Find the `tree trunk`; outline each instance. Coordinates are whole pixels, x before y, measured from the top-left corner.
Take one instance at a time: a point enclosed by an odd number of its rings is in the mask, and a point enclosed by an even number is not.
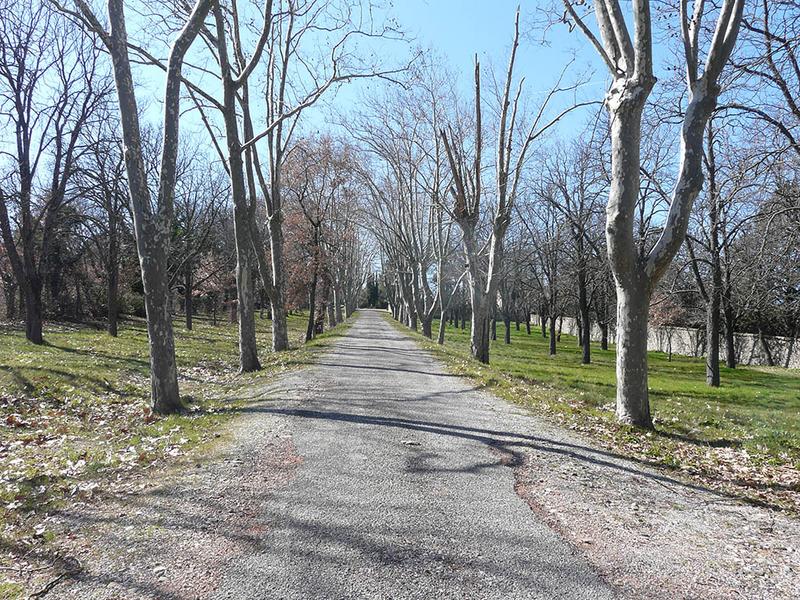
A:
[[[443,345],[445,340],[446,321],[444,312],[440,313],[440,318],[438,331],[437,342],[439,345]],[[451,311],[451,326],[455,314]]]
[[[487,307],[473,305],[471,324],[470,341],[471,353],[474,358],[485,364],[489,364],[489,358],[490,320]]]
[[[153,411],[159,414],[173,414],[183,409],[179,394],[172,323],[171,315],[167,309],[166,296],[168,292],[165,272],[163,275],[155,274],[147,279],[155,279],[160,278],[164,281],[146,287],[156,287],[152,292],[145,292],[145,304],[147,315],[150,357],[151,379],[151,395],[153,399]]]
[[[240,372],[252,372],[260,369],[257,351],[253,281],[250,257],[250,244],[246,243],[242,248],[238,248],[239,242],[237,240],[237,254],[242,253],[238,256],[235,270],[237,289],[237,310],[239,341]]]
[[[617,380],[616,409],[617,418],[622,422],[652,429],[652,420],[650,412],[648,393],[647,351],[648,329],[649,295],[642,284],[625,289],[618,285],[617,290],[618,301],[617,308],[616,372]]]
[[[504,324],[505,328],[504,337],[504,344],[511,344],[511,320],[509,316],[504,316]],[[517,321],[517,327],[519,324]]]
[[[273,293],[270,299],[273,318],[272,347],[273,352],[289,350],[287,316],[285,298],[285,275],[283,267],[283,232],[281,224],[281,219],[273,217],[268,223],[272,263],[273,284]]]
[[[338,324],[344,321],[342,309],[342,303],[341,301],[342,295],[338,288],[334,286],[333,299],[333,304],[335,308],[335,319]]]
[[[713,387],[720,387],[720,289],[716,282],[713,282],[709,291],[709,299],[706,310],[706,384]]]
[[[43,344],[42,321],[42,294],[41,285],[29,280],[23,285],[24,289],[26,332],[26,339],[31,342],[37,345]]]
[[[107,331],[110,336],[117,337],[118,333],[118,322],[119,304],[118,300],[119,278],[119,266],[116,258],[109,258],[109,263],[107,266]]]
[[[764,356],[767,362],[767,365],[771,367],[775,366],[775,362],[770,348],[767,340],[763,333],[761,326],[759,324],[758,331],[758,339],[764,353]]]
[[[730,302],[725,298],[723,298],[723,303],[725,326],[726,360],[726,366],[731,369],[735,369],[737,365],[736,347],[735,338],[735,317],[733,309]]]
[[[433,319],[432,316],[430,318],[426,317],[422,317],[422,332],[425,337],[432,339],[432,321]]]
[[[549,356],[555,356],[557,352],[557,348],[556,344],[557,340],[556,323],[555,316],[550,316],[550,325],[549,348]]]
[[[497,337],[496,327],[497,323],[496,319],[494,316],[491,320],[491,339],[492,341],[496,341]]]
[[[601,331],[601,350],[608,350],[609,326],[607,322],[604,322],[599,324]]]
[[[186,330],[192,330],[193,326],[193,291],[192,270],[191,261],[187,260],[185,265],[184,280],[184,301],[185,323]]]
[[[305,341],[308,342],[312,340],[314,336],[315,313],[316,307],[316,301],[317,271],[315,268],[312,278],[312,280],[309,291],[309,311]]]
[[[582,364],[591,364],[591,330],[590,315],[588,299],[586,279],[586,274],[584,269],[580,269],[578,275],[578,284],[579,292],[578,297],[581,326],[580,335],[580,342],[582,349]]]
[[[338,323],[336,317],[334,305],[332,301],[327,303],[327,309],[328,325],[329,329],[336,327],[337,323]]]

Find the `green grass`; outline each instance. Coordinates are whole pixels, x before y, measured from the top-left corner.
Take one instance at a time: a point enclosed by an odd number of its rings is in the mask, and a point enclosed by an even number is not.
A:
[[[472,378],[511,400],[528,406],[573,428],[586,431],[618,449],[646,460],[711,478],[718,469],[725,480],[750,488],[759,501],[773,489],[795,495],[789,506],[800,508],[800,401],[800,371],[777,368],[755,367],[721,368],[722,387],[712,388],[705,385],[705,360],[673,355],[671,362],[665,353],[649,352],[649,389],[656,430],[654,435],[617,425],[613,417],[615,397],[615,355],[613,347],[604,352],[597,343],[592,345],[592,365],[582,365],[580,348],[575,337],[563,334],[554,357],[549,357],[549,341],[534,327],[530,335],[512,325],[511,344],[504,344],[502,323],[498,323],[498,340],[491,343],[489,367],[469,358],[469,331],[447,326],[444,348],[429,342],[424,345],[444,359],[453,371]],[[732,473],[735,468],[745,467],[744,473]]]
[[[265,382],[281,371],[309,364],[314,355],[334,337],[345,331],[342,325],[309,344],[302,344],[306,316],[289,316],[290,352],[269,353],[271,339],[270,320],[257,319],[257,334],[263,371],[238,376],[237,325],[223,322],[216,326],[203,318],[195,318],[193,331],[186,331],[180,321],[175,322],[176,352],[182,397],[188,409],[182,414],[156,418],[150,411],[146,323],[135,319],[123,321],[117,339],[90,327],[52,325],[45,328],[46,345],[36,347],[25,340],[23,332],[8,327],[0,331],[0,537],[8,543],[47,541],[47,531],[35,531],[38,516],[71,497],[93,496],[126,473],[177,459],[203,444],[212,443],[220,436],[220,427],[247,399],[246,388]]]

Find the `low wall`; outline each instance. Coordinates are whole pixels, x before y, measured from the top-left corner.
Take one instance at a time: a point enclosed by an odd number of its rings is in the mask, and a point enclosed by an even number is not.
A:
[[[650,326],[648,338],[648,350],[695,357],[705,356],[705,330],[697,328]],[[775,365],[790,368],[800,368],[800,340],[784,337],[764,337],[771,352]],[[737,363],[747,365],[767,365],[768,361],[757,335],[745,333],[735,333]],[[564,316],[563,321],[562,332],[576,336],[578,331],[576,318]],[[601,338],[601,332],[597,324],[592,325],[592,339],[598,342]],[[541,321],[539,315],[532,314],[532,325],[541,326]],[[721,357],[724,361],[725,351],[725,341],[721,339]],[[609,341],[613,343],[615,335],[612,327],[609,332]]]

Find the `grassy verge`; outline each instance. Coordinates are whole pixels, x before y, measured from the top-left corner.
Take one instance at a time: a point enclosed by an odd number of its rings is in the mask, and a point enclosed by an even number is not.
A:
[[[187,331],[176,321],[176,351],[181,389],[188,410],[183,414],[158,418],[150,412],[146,325],[141,320],[123,321],[118,339],[88,327],[50,325],[45,330],[46,345],[30,345],[18,328],[7,326],[0,331],[0,547],[17,551],[35,547],[48,540],[49,533],[39,517],[47,511],[74,497],[86,498],[125,481],[126,475],[169,462],[219,437],[219,428],[245,401],[237,392],[272,378],[276,373],[309,364],[315,355],[346,328],[343,324],[308,344],[301,344],[307,318],[298,315],[288,318],[292,350],[280,353],[268,353],[271,339],[270,320],[256,321],[263,371],[238,376],[237,326],[226,323],[215,326],[205,319],[196,318],[193,331]],[[0,566],[13,559],[14,551],[0,554]],[[12,582],[0,580],[0,600]]]
[[[530,335],[512,325],[511,344],[502,342],[502,325],[498,324],[498,340],[492,342],[489,367],[469,358],[469,332],[448,325],[443,347],[415,334],[416,340],[446,363],[451,371],[471,379],[504,398],[524,406],[571,429],[584,432],[608,448],[637,459],[680,472],[716,490],[759,503],[800,513],[800,370],[758,367],[722,368],[722,386],[717,389],[706,387],[704,360],[679,356],[668,357],[660,352],[649,352],[649,383],[656,432],[645,432],[617,424],[614,419],[615,377],[613,347],[605,352],[593,344],[592,365],[582,365],[576,338],[562,334],[555,357],[549,357],[549,341],[534,329]],[[392,321],[403,332],[409,329]]]

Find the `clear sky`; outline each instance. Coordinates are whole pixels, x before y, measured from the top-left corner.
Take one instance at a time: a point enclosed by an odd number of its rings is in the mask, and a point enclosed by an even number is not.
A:
[[[505,66],[512,39],[514,18],[518,3],[511,0],[482,1],[478,0],[395,0],[392,9],[401,25],[423,46],[438,48],[451,64],[469,80],[473,57],[477,53],[482,63]],[[526,2],[522,8],[521,19],[521,31],[523,38],[519,53],[519,74],[524,75],[531,84],[546,88],[559,73],[576,49],[582,48],[590,52],[580,52],[580,63],[585,66],[589,60],[594,58],[578,33],[569,33],[565,25],[558,24],[549,28],[546,35],[550,47],[539,44],[542,34],[540,25],[544,17],[544,11],[553,4],[552,0],[541,0],[537,2]]]
[[[466,99],[472,95],[472,66],[476,53],[481,62],[486,83],[492,68],[496,69],[498,79],[503,79],[513,35],[514,17],[519,3],[509,0],[386,0],[386,17],[394,19],[411,42],[407,47],[380,41],[376,45],[379,54],[397,51],[403,55],[385,57],[389,63],[403,64],[413,48],[430,49],[443,59],[457,78],[457,83]],[[570,32],[565,24],[555,23],[543,31],[543,24],[549,19],[548,12],[555,4],[555,0],[530,0],[522,4],[521,21],[521,40],[514,80],[525,77],[524,97],[535,108],[543,95],[552,87],[566,64],[575,59],[564,81],[571,82],[579,80],[585,82],[575,94],[577,101],[602,100],[608,81],[606,71],[595,51],[578,31]],[[344,113],[357,104],[360,97],[381,83],[360,80],[340,87],[336,93],[305,114],[306,131],[323,130],[336,120],[330,117],[332,110],[339,114]],[[147,117],[159,121],[161,100],[163,93],[163,73],[149,68],[139,73],[140,97],[147,107]],[[590,118],[597,108],[585,108],[570,115],[559,129],[568,136],[578,129]],[[202,135],[204,129],[198,118],[189,112],[183,122],[184,131]],[[572,102],[572,98],[563,97],[561,106],[553,106],[551,115]],[[217,86],[214,82],[202,81],[201,85]]]
[[[395,0],[388,4],[388,13],[413,41],[413,46],[432,50],[444,59],[457,78],[459,87],[467,98],[471,95],[473,61],[476,53],[484,71],[484,81],[488,80],[489,69],[495,67],[499,79],[503,78],[513,37],[514,18],[518,3],[510,0]],[[525,95],[532,104],[551,88],[568,62],[576,58],[565,81],[586,80],[586,84],[576,93],[579,100],[603,99],[607,81],[603,65],[579,32],[569,32],[566,26],[559,23],[552,26],[543,34],[542,28],[546,10],[554,4],[552,0],[523,3],[521,15],[521,39],[514,79],[525,76]],[[330,105],[345,112],[371,84],[363,83],[341,88]],[[589,108],[565,120],[567,129],[583,123],[593,109]],[[311,127],[316,128],[325,121],[320,110],[308,115]],[[544,34],[546,43],[541,42]]]

